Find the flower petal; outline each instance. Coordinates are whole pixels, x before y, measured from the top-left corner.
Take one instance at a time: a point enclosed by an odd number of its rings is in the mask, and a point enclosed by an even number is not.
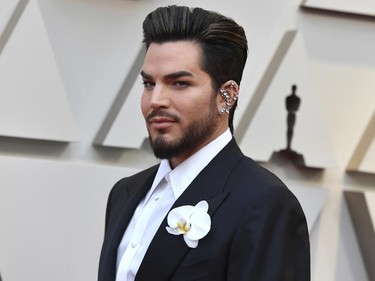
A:
[[[190,221],[191,225],[191,227],[190,231],[186,234],[190,239],[194,239],[198,240],[206,236],[209,231],[210,231],[211,225],[211,220],[210,216],[206,213],[202,212],[195,212],[192,216]]]
[[[208,205],[207,201],[203,200],[199,202],[198,202],[195,207],[195,210],[202,210],[207,213],[208,211],[209,206]]]
[[[184,237],[184,240],[188,247],[192,248],[196,248],[198,245],[198,240],[193,240],[188,238],[187,235],[182,236]]]
[[[194,211],[194,207],[192,206],[181,206],[171,210],[168,215],[167,218],[168,225],[173,228],[176,227],[178,222],[182,219],[187,220],[191,215]]]
[[[169,233],[173,235],[178,235],[183,234],[179,232],[175,229],[177,228],[168,227],[167,225],[166,229],[168,232]]]

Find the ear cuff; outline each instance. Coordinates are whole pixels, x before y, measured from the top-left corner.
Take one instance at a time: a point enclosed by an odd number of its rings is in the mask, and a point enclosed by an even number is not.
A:
[[[222,89],[219,89],[220,93],[224,100],[226,104],[226,106],[219,109],[220,113],[224,113],[225,112],[229,114],[229,112],[231,108],[232,104],[231,103],[231,99],[229,95],[226,90]]]
[[[236,101],[238,100],[238,93],[234,92],[234,99],[233,97],[234,101]],[[230,86],[232,89],[235,85],[235,82],[232,81],[230,84]]]

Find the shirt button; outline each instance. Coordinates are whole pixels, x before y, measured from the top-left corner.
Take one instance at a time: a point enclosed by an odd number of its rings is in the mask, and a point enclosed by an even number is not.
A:
[[[131,247],[134,248],[136,248],[138,245],[137,241],[132,241],[131,243]]]

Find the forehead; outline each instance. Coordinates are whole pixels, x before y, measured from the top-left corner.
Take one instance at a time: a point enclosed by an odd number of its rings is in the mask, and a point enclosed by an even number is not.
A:
[[[197,72],[201,71],[201,49],[200,45],[194,42],[188,41],[176,41],[178,42],[151,43],[147,51],[144,59],[143,70],[145,72],[152,75],[155,73],[167,74],[170,72],[182,71]]]

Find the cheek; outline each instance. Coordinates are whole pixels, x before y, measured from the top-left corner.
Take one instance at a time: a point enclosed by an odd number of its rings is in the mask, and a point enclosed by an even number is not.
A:
[[[185,121],[189,122],[192,121],[200,120],[206,116],[211,109],[210,104],[204,101],[198,101],[194,104],[190,103],[185,105],[180,111],[185,117],[187,117]]]
[[[186,101],[182,102],[181,103],[181,99],[178,104],[178,106],[175,102],[175,107],[177,112],[186,120],[183,120],[189,122],[190,120],[194,120],[199,117],[200,113],[201,115],[202,109],[201,104],[195,104],[191,102],[191,100]]]
[[[150,109],[150,103],[149,99],[146,94],[145,96],[144,93],[141,98],[141,110],[144,117],[147,115]]]

